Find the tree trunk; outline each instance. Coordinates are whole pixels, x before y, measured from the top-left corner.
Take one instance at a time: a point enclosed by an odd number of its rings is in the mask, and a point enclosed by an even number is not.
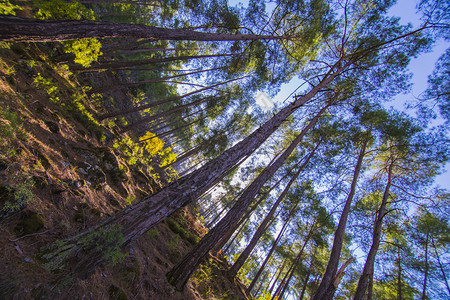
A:
[[[301,249],[296,257],[293,262],[291,267],[283,279],[272,298],[273,300],[278,294],[278,299],[282,299],[283,296],[295,271],[296,268],[300,262],[303,252],[310,239],[312,235],[312,233],[315,227],[315,225],[313,225],[309,230]]]
[[[120,133],[124,133],[137,128],[142,125],[158,119],[167,115],[181,110],[185,110],[186,108],[204,103],[218,98],[211,96],[186,104],[177,106],[167,111],[157,114],[142,118],[141,120],[136,121],[136,122],[126,126],[124,126]]]
[[[248,293],[252,293],[251,292],[264,269],[276,248],[283,235],[284,234],[288,224],[298,204],[297,202],[296,204],[291,210],[284,224],[272,246],[263,263],[259,269],[257,273],[253,279],[247,290]]]
[[[104,229],[113,228],[120,228],[120,240],[114,239],[114,247],[124,247],[145,233],[151,228],[184,206],[195,201],[248,157],[271,136],[292,113],[309,100],[337,76],[341,73],[345,66],[329,71],[328,76],[324,77],[320,83],[304,96],[296,97],[296,100],[281,110],[251,134],[212,160],[187,175],[180,178],[160,191],[145,198],[140,202],[123,210],[95,227],[79,234],[74,237],[63,240],[64,246],[53,249],[47,253],[45,259],[55,262],[52,269],[62,268],[69,261],[73,261],[73,272],[82,276],[86,275],[93,271],[95,267],[103,263],[106,259],[102,253],[90,247],[85,247],[78,241],[82,238],[86,237],[93,232]],[[216,231],[213,229],[210,233]],[[201,257],[196,264],[201,260]]]
[[[426,235],[425,246],[425,271],[423,285],[421,300],[426,300],[427,298],[426,294],[427,286],[427,280],[429,269],[428,255],[429,239],[429,233],[428,231]]]
[[[195,48],[140,48],[136,49],[121,49],[117,50],[118,54],[122,54],[120,55],[127,54],[132,54],[146,52],[156,52],[154,51],[160,52],[179,51],[190,51],[194,50],[198,51],[203,49]]]
[[[285,267],[287,263],[287,258],[285,258],[282,263],[282,264],[279,268],[278,274],[277,275],[269,290],[269,294],[272,294],[272,292],[281,275],[283,270]]]
[[[433,245],[440,270],[442,274],[444,283],[445,283],[448,293],[449,297],[450,295],[450,287],[447,280],[446,273],[440,259],[440,257],[438,253],[436,245],[433,239],[432,238]]]
[[[311,273],[311,269],[312,265],[311,263],[310,265],[307,272],[302,288],[299,298],[299,300],[303,300],[305,292],[306,292],[307,284],[308,284]]]
[[[397,246],[397,263],[398,267],[397,274],[397,300],[401,300],[403,299],[402,294],[402,276],[401,261],[400,252],[400,248],[401,247]]]
[[[243,222],[239,222],[241,225],[230,241],[228,242],[227,247],[226,246],[223,250],[223,253],[228,253],[228,252],[232,245],[233,245],[234,241],[244,229],[250,220],[250,218],[246,218],[248,219],[241,219],[245,221]]]
[[[373,298],[373,284],[374,278],[373,278],[374,276],[373,271],[370,277],[367,291],[367,300],[372,300]]]
[[[113,91],[119,89],[135,86],[143,85],[153,83],[157,83],[166,81],[170,79],[201,73],[220,69],[222,68],[212,68],[214,69],[210,69],[197,71],[170,76],[158,78],[142,81],[136,82],[132,82],[117,84],[113,86],[106,86],[95,88],[94,89],[93,93],[103,92],[108,91]]]
[[[248,77],[249,76],[246,76],[233,79],[213,85],[206,87],[202,88],[198,90],[187,93],[186,94],[162,100],[153,102],[136,107],[126,110],[119,111],[105,114],[98,117],[99,120],[101,121],[108,118],[120,116],[140,111],[156,106],[167,103],[176,101],[206,90],[215,88],[215,87],[229,83],[238,80]]]
[[[209,33],[178,29],[169,29],[143,25],[106,22],[82,20],[41,20],[4,16],[0,16],[0,40],[4,41],[25,42],[38,42],[61,41],[88,38],[114,38],[118,37],[137,38],[146,38],[152,40],[182,40],[205,41],[233,41],[242,40],[283,39],[286,37],[280,36],[241,34]]]
[[[235,277],[238,272],[248,258],[261,237],[268,228],[267,224],[270,222],[278,207],[284,199],[290,188],[292,186],[315,153],[320,144],[320,141],[309,155],[306,160],[299,168],[295,175],[291,179],[282,192],[274,204],[269,212],[259,226],[253,236],[249,243],[232,266],[228,271],[228,275],[231,277]]]
[[[258,287],[258,288],[254,294],[256,298],[257,294],[258,296],[266,281],[267,279],[270,274],[269,270],[268,272],[265,273],[264,276],[261,281]],[[267,286],[266,287],[267,289]]]
[[[343,243],[347,221],[350,211],[351,205],[355,192],[366,149],[367,144],[371,134],[367,132],[367,136],[362,145],[355,168],[353,178],[348,196],[337,228],[335,232],[333,244],[328,263],[320,284],[312,300],[324,300],[333,299],[334,291],[337,288],[332,286],[337,271]]]
[[[160,3],[160,1],[150,0],[149,1],[145,0],[134,1],[132,0],[80,0],[81,3],[100,4],[131,4],[144,5],[148,5],[156,3]]]
[[[169,280],[177,289],[182,290],[192,274],[214,246],[234,224],[238,222],[258,192],[263,186],[268,179],[270,179],[286,160],[301,141],[306,133],[313,127],[320,117],[332,103],[332,101],[320,110],[320,111],[306,127],[296,138],[277,160],[271,165],[265,168],[261,173],[245,190],[234,206],[230,210],[225,217],[221,219],[217,225],[212,229],[208,233],[200,242],[196,244],[192,250],[169,272],[167,276]]]
[[[210,55],[203,55],[185,56],[181,56],[161,58],[150,58],[141,60],[119,61],[110,62],[104,63],[95,63],[92,67],[86,68],[78,64],[76,65],[71,65],[70,68],[71,71],[79,71],[84,72],[88,71],[90,72],[94,71],[117,70],[121,70],[131,68],[129,67],[142,66],[158,63],[164,63],[183,60],[188,60],[195,59],[216,57],[231,56],[236,54],[214,54]]]
[[[218,252],[221,249],[225,246],[226,242],[230,239],[233,234],[242,223],[243,222],[250,218],[251,215],[259,205],[260,204],[265,200],[270,193],[287,175],[285,175],[280,179],[266,192],[262,195],[260,197],[258,201],[253,205],[252,206],[240,220],[231,227],[223,237],[219,240],[211,251],[214,253]],[[269,165],[278,157],[278,153],[269,164]]]
[[[360,300],[365,298],[365,296],[370,277],[374,269],[375,256],[378,250],[381,237],[381,233],[383,221],[386,211],[387,200],[388,200],[392,177],[393,162],[391,157],[391,161],[388,170],[388,179],[383,196],[382,200],[375,223],[374,227],[373,236],[373,240],[372,245],[369,251],[362,273],[358,282],[357,288],[354,297],[355,300]]]

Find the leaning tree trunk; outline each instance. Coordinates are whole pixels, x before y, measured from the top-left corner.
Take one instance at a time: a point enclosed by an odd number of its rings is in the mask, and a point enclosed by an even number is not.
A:
[[[282,273],[288,261],[288,260],[286,257],[282,262],[281,266],[278,269],[276,273],[277,275],[272,283],[272,284],[269,289],[269,294],[272,294],[272,292]]]
[[[312,264],[311,262],[307,272],[302,288],[299,298],[299,300],[303,300],[306,289],[309,282],[309,280],[311,273]]]
[[[211,55],[182,56],[171,57],[161,58],[150,58],[141,60],[119,61],[110,62],[104,63],[97,63],[92,66],[87,68],[83,66],[79,65],[71,65],[70,68],[71,71],[79,72],[89,72],[111,70],[122,70],[137,66],[145,66],[151,64],[172,62],[175,61],[182,61],[194,59],[216,57],[231,56],[236,54],[213,54]]]
[[[345,230],[349,214],[352,201],[355,193],[356,187],[363,161],[364,156],[366,152],[366,147],[370,137],[370,133],[368,133],[366,138],[361,147],[354,173],[349,193],[334,236],[333,244],[328,263],[320,284],[312,300],[331,300],[337,287],[333,287],[333,284],[338,267],[342,246],[345,234]]]
[[[127,132],[131,130],[139,127],[139,126],[150,122],[178,111],[183,110],[192,106],[198,105],[203,103],[217,99],[218,98],[214,96],[210,96],[187,104],[177,106],[167,111],[157,114],[146,117],[143,118],[129,125],[123,127],[123,129],[119,132],[123,133]]]
[[[156,106],[163,104],[180,100],[187,97],[207,90],[212,89],[221,85],[227,84],[234,81],[246,78],[247,76],[236,78],[223,82],[206,87],[187,93],[183,95],[177,96],[162,100],[153,102],[136,107],[126,110],[103,114],[97,118],[101,121],[108,118],[120,116],[140,111]]]
[[[372,245],[369,251],[364,268],[360,277],[354,297],[355,300],[359,300],[364,299],[370,278],[374,268],[375,257],[379,247],[381,237],[381,233],[383,221],[386,211],[387,201],[389,197],[389,192],[391,185],[393,164],[391,160],[388,170],[388,180],[385,189],[380,207],[375,222],[373,234],[373,238]]]
[[[273,300],[278,295],[278,299],[282,299],[283,296],[296,269],[300,262],[300,260],[303,254],[303,252],[311,237],[315,226],[314,224],[309,230],[309,231],[302,246],[302,247],[294,260],[291,267],[285,275],[282,281],[278,287],[272,298]]]
[[[427,283],[429,268],[428,256],[429,240],[429,233],[428,231],[426,235],[425,246],[425,263],[424,278],[422,292],[421,300],[426,300],[427,298],[426,294],[427,288]]]
[[[397,246],[397,263],[398,267],[397,274],[397,300],[401,300],[403,299],[402,294],[402,274],[401,263],[400,248],[401,247]]]
[[[286,37],[280,36],[241,34],[209,33],[180,29],[169,29],[143,25],[83,20],[43,20],[23,18],[7,16],[0,16],[0,40],[4,41],[25,42],[42,42],[61,41],[88,38],[115,38],[119,37],[136,38],[146,38],[152,40],[182,40],[205,41],[228,41],[247,40],[276,39],[283,39]]]
[[[268,228],[268,224],[274,216],[276,210],[284,199],[289,190],[315,153],[317,149],[321,143],[319,142],[313,150],[308,156],[306,160],[299,168],[294,176],[290,180],[274,204],[269,212],[259,226],[253,236],[251,240],[247,246],[242,252],[238,258],[232,266],[228,271],[228,275],[231,277],[235,277],[238,272],[248,258],[261,237]]]
[[[256,209],[269,195],[272,190],[281,182],[282,182],[287,175],[286,173],[286,175],[279,179],[268,191],[261,195],[258,201],[248,209],[247,210],[246,214],[237,222],[231,227],[228,229],[227,233],[223,235],[219,241],[214,246],[211,251],[212,253],[216,253],[222,249],[233,234],[239,227],[245,221],[250,218],[251,215]],[[272,160],[268,165],[272,164],[272,162],[276,160],[276,159],[279,155],[279,152]]]
[[[249,286],[248,285],[247,291],[248,293],[252,293],[251,292],[266,266],[277,246],[279,242],[284,234],[292,216],[298,204],[298,201],[291,210],[286,220],[277,237],[273,243],[271,248],[266,257],[263,263],[256,274]]]
[[[207,235],[186,255],[182,259],[167,275],[169,280],[177,289],[182,290],[187,282],[191,275],[197,268],[217,242],[221,240],[224,235],[236,224],[245,212],[257,193],[261,189],[268,179],[270,179],[286,160],[301,141],[306,133],[313,127],[320,117],[333,102],[330,102],[320,110],[320,111],[283,153],[273,164],[265,168],[260,174],[245,190],[234,206],[230,210],[225,217],[221,219],[217,225],[209,231]]]
[[[91,244],[92,236],[99,232],[112,232],[121,238],[106,239],[104,244],[110,249],[121,249],[145,233],[151,228],[184,206],[196,200],[241,163],[271,136],[291,114],[304,104],[341,73],[345,66],[336,69],[332,69],[326,77],[306,95],[299,97],[293,102],[284,108],[247,137],[198,169],[179,179],[158,192],[145,198],[140,202],[125,209],[96,226],[73,237],[68,238],[55,244],[43,254],[43,259],[48,261],[48,269],[59,269],[71,262],[73,267],[72,272],[82,277],[93,271],[95,267],[106,261],[108,257],[104,255],[104,249]]]
[[[105,86],[94,88],[93,91],[95,93],[109,91],[113,91],[119,89],[148,84],[164,82],[170,79],[172,79],[185,76],[197,74],[199,73],[212,71],[217,70],[222,68],[213,68],[211,69],[201,70],[192,72],[175,75],[152,79],[146,80],[145,81],[133,82],[122,83],[111,86]]]

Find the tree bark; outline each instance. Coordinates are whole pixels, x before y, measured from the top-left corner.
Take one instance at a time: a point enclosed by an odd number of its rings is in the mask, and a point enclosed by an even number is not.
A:
[[[110,62],[104,63],[97,63],[90,67],[86,68],[78,64],[70,66],[70,70],[75,72],[79,71],[82,72],[86,72],[112,70],[120,70],[129,69],[130,67],[141,66],[158,63],[164,63],[183,60],[188,60],[195,59],[216,57],[231,56],[236,54],[214,54],[212,55],[201,55],[185,56],[181,56],[161,58],[150,58],[141,60],[119,61]]]
[[[169,29],[142,25],[107,22],[80,20],[43,20],[4,16],[0,16],[0,40],[4,41],[25,42],[38,42],[61,41],[88,38],[114,38],[118,37],[137,38],[146,38],[150,40],[182,40],[205,41],[235,41],[240,40],[283,39],[286,37],[280,36],[241,34],[209,33],[178,29]]]
[[[289,283],[291,279],[292,278],[296,268],[300,262],[303,252],[310,239],[312,235],[312,233],[315,227],[315,225],[313,225],[309,230],[301,249],[294,260],[291,267],[285,275],[281,283],[274,294],[272,298],[273,300],[278,294],[278,299],[282,299],[283,296],[289,285]]]
[[[403,299],[402,294],[402,274],[401,261],[400,252],[400,248],[401,247],[397,246],[397,263],[398,267],[397,274],[397,300],[401,300]]]
[[[427,298],[426,294],[427,286],[427,280],[429,269],[428,255],[429,241],[429,233],[428,231],[426,235],[425,246],[425,271],[423,284],[421,300],[426,300]]]
[[[195,201],[249,156],[272,135],[291,114],[313,97],[344,70],[345,66],[335,68],[341,64],[336,64],[317,86],[312,89],[304,96],[296,97],[296,100],[281,110],[251,134],[212,160],[187,175],[180,178],[160,191],[145,198],[140,202],[125,209],[89,230],[62,241],[66,245],[61,249],[55,249],[46,254],[46,259],[53,261],[63,255],[64,259],[57,260],[59,264],[55,264],[55,268],[61,268],[69,261],[73,261],[73,273],[77,276],[84,276],[93,271],[95,267],[105,262],[103,255],[94,249],[84,247],[79,242],[79,238],[87,236],[92,232],[101,229],[114,227],[121,228],[121,241],[114,241],[116,247],[124,247],[145,233],[151,228],[184,206]],[[196,265],[200,262],[202,258],[191,257],[197,260]],[[181,284],[183,286],[189,274]],[[70,259],[79,256],[74,260]]]
[[[202,99],[198,100],[191,103],[186,104],[177,106],[167,111],[157,114],[142,118],[142,119],[131,124],[123,127],[123,129],[119,132],[123,133],[127,132],[136,128],[146,123],[148,123],[152,121],[181,110],[184,110],[189,107],[197,105],[216,99],[216,97],[212,96]]]
[[[355,192],[365,153],[367,144],[371,134],[367,132],[367,136],[362,145],[355,168],[349,194],[348,195],[338,226],[335,232],[333,244],[328,263],[320,284],[312,300],[327,300],[333,298],[335,287],[333,287],[333,283],[338,267],[341,252],[344,239],[346,226],[351,206]]]
[[[269,290],[269,294],[272,294],[272,292],[281,275],[283,270],[285,267],[287,263],[287,258],[285,258],[282,263],[282,264],[279,268],[277,276],[276,276],[274,281],[271,286]]]
[[[374,227],[372,245],[369,251],[362,273],[358,282],[357,288],[354,297],[355,300],[360,300],[365,298],[365,296],[370,277],[373,272],[374,268],[375,257],[378,250],[381,237],[381,233],[383,221],[383,219],[386,213],[386,208],[387,202],[389,195],[389,191],[391,186],[393,167],[392,156],[391,161],[388,170],[388,180],[385,189],[380,207],[377,216]]]
[[[105,114],[98,117],[99,120],[101,121],[108,118],[120,116],[144,110],[152,107],[171,102],[173,102],[204,91],[210,89],[212,89],[218,86],[248,77],[246,76],[242,77],[233,79],[213,85],[206,87],[187,93],[183,95],[177,96],[162,100],[153,102],[136,107],[126,110],[119,111]]]
[[[306,160],[299,168],[295,175],[291,179],[282,192],[274,204],[269,212],[259,226],[253,236],[251,240],[247,246],[242,252],[238,258],[232,266],[228,271],[228,275],[231,277],[235,277],[238,272],[248,258],[261,237],[268,228],[267,224],[270,222],[274,215],[276,210],[284,199],[289,190],[315,153],[320,144],[320,141],[309,155]]]
[[[304,283],[302,287],[301,294],[300,292],[299,300],[303,300],[305,292],[306,292],[307,284],[308,284],[311,273],[311,269],[312,265],[311,263],[308,269],[307,273],[305,277]]]
[[[177,289],[182,290],[190,277],[209,252],[214,246],[227,232],[231,228],[237,223],[253,200],[255,196],[269,178],[273,176],[301,141],[306,133],[313,127],[320,117],[332,103],[332,101],[320,110],[320,111],[283,153],[273,164],[265,168],[260,174],[245,190],[234,206],[230,210],[225,217],[221,219],[217,225],[212,229],[208,233],[200,242],[196,244],[192,250],[186,255],[182,259],[167,275],[169,280]]]
[[[446,286],[448,293],[449,297],[450,295],[450,287],[447,280],[446,273],[440,259],[440,257],[438,253],[436,245],[433,239],[432,240],[433,246],[440,270],[442,274],[444,280],[443,280]]]
[[[295,210],[296,206],[297,208],[298,202],[291,210],[284,224],[272,246],[263,263],[259,269],[257,273],[253,279],[247,290],[248,293],[251,293],[251,291],[254,287],[264,269],[271,257],[283,235]]]
[[[164,77],[146,80],[145,81],[133,82],[129,82],[125,83],[117,84],[113,86],[106,86],[95,88],[94,89],[93,93],[95,93],[107,91],[113,91],[119,89],[136,86],[154,83],[164,82],[170,79],[172,79],[189,75],[192,75],[205,72],[217,70],[222,68],[212,68],[214,69],[201,70],[188,73],[179,74],[171,76]]]

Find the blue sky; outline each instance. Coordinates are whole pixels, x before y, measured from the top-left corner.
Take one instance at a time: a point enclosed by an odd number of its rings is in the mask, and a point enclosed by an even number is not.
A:
[[[399,110],[406,111],[405,103],[410,102],[415,99],[423,93],[427,87],[427,79],[434,69],[436,61],[445,51],[450,45],[450,43],[442,40],[438,40],[431,52],[429,52],[421,55],[417,58],[411,61],[409,68],[413,75],[412,80],[413,85],[410,92],[398,96],[395,101],[387,103],[384,105],[388,108],[392,106]],[[390,9],[389,14],[400,17],[400,23],[405,25],[411,23],[415,29],[420,26],[421,22],[419,17],[416,13],[416,6],[419,1],[415,0],[398,0],[396,4]],[[274,102],[280,102],[285,101],[288,96],[297,89],[302,82],[299,78],[295,78],[288,83],[282,85],[279,93],[273,99]],[[450,168],[447,163],[446,172],[438,177],[435,182],[443,188],[450,189]],[[229,0],[229,6],[241,5],[246,6],[249,1],[235,0]],[[411,110],[408,112],[414,114]],[[439,119],[436,123],[440,123]]]

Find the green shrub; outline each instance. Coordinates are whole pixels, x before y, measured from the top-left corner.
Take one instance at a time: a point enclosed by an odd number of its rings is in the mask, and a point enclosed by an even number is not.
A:
[[[131,205],[134,200],[135,200],[136,196],[134,195],[128,195],[125,200],[127,204],[127,205]]]
[[[177,222],[173,219],[169,217],[166,221],[168,226],[171,230],[171,231],[175,233],[185,240],[186,240],[193,245],[194,245],[198,242],[199,238],[193,233],[190,230],[183,227]]]
[[[35,3],[37,8],[36,17],[39,19],[64,19],[81,20],[79,19],[95,20],[95,14],[93,10],[89,9],[77,1],[51,0],[52,1],[37,0]],[[85,67],[89,67],[93,61],[97,61],[98,57],[103,54],[100,52],[101,44],[97,39],[91,38],[61,42],[64,46],[64,51],[67,53],[73,53],[75,56],[75,63],[81,64]]]
[[[152,238],[157,238],[159,235],[159,231],[156,229],[152,229],[148,231],[147,234]]]
[[[17,9],[21,9],[21,7],[16,5],[11,4],[9,0],[0,0],[0,15],[16,15],[15,10]]]
[[[80,64],[86,68],[90,67],[92,63],[98,60],[98,57],[102,55],[102,53],[100,50],[102,46],[98,40],[94,38],[86,38],[84,39],[64,42],[64,51],[67,53],[71,53],[75,55],[74,62]]]
[[[9,200],[4,202],[2,209],[5,212],[13,212],[17,211],[21,209],[29,203],[31,203],[34,199],[34,195],[31,189],[34,184],[33,180],[27,179],[17,185],[14,190],[14,200]]]
[[[49,96],[50,101],[54,103],[59,103],[60,101],[59,94],[59,90],[57,86],[55,85],[51,79],[47,79],[43,77],[39,72],[38,74],[34,79],[34,84],[39,88],[44,90]]]

